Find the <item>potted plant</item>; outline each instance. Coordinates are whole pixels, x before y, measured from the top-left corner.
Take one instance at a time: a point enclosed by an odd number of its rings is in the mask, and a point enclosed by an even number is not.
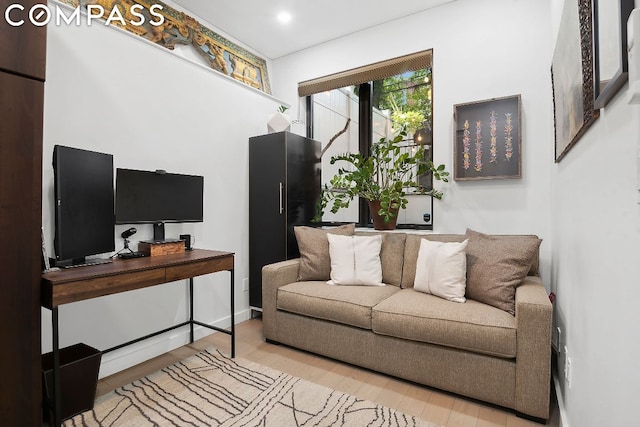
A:
[[[371,155],[367,157],[360,153],[347,153],[331,157],[330,163],[345,162],[351,167],[341,167],[328,184],[324,185],[318,204],[314,221],[320,221],[326,208],[331,205],[330,211],[335,214],[342,208],[347,208],[354,197],[361,197],[368,200],[375,229],[395,229],[398,211],[406,207],[409,193],[429,195],[438,199],[442,199],[443,193],[433,188],[427,190],[417,182],[418,176],[427,173],[432,173],[435,180],[447,182],[449,174],[443,164],[435,166],[433,162],[424,158],[424,145],[417,145],[408,150],[400,145],[406,138],[406,130],[402,129],[395,137],[381,139],[371,147]]]

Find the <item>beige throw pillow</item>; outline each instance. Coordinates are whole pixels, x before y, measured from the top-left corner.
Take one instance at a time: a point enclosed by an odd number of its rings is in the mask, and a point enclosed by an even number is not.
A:
[[[418,253],[414,286],[415,290],[440,297],[450,301],[461,303],[465,303],[466,271],[466,250],[468,239],[460,243],[454,242],[439,242],[422,239]]]
[[[300,254],[300,264],[298,281],[317,280],[329,280],[331,268],[329,252],[329,245],[327,237],[327,233],[342,235],[354,235],[355,224],[348,224],[341,226],[328,229],[324,229],[305,226],[298,226],[294,227],[294,231],[297,241]]]
[[[466,297],[497,307],[515,316],[515,295],[516,287],[523,281],[530,269],[542,241],[534,236],[496,236],[488,235],[467,229],[466,236],[469,241],[467,248],[467,278]]]
[[[329,248],[331,263],[331,271],[330,275],[331,279],[326,283],[330,285],[353,285],[376,286],[385,286],[382,282],[382,266],[380,256],[382,241],[382,235],[366,236],[344,236],[328,234]]]

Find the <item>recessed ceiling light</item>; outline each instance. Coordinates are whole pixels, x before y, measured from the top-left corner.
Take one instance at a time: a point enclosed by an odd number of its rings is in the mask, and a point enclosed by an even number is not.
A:
[[[277,18],[281,23],[285,24],[290,22],[292,18],[292,16],[289,12],[283,11],[279,13],[278,12]]]

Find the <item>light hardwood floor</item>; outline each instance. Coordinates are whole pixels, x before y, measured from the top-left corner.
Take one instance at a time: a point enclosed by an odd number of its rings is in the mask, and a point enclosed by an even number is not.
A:
[[[306,380],[361,397],[421,418],[436,424],[449,427],[532,427],[541,425],[515,416],[513,412],[502,408],[384,375],[285,346],[266,343],[262,334],[262,323],[259,318],[246,321],[236,326],[236,357],[241,357]],[[228,354],[230,350],[230,342],[228,334],[215,333],[200,340],[103,379],[98,382],[98,396],[192,355],[200,350],[213,346]],[[559,427],[558,406],[552,395],[551,417],[547,425],[553,427]]]

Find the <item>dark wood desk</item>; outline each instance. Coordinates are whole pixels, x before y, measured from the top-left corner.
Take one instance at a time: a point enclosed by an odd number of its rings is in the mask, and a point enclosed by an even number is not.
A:
[[[52,311],[53,376],[54,400],[50,402],[53,412],[54,425],[61,425],[60,376],[59,341],[58,307],[66,304],[162,284],[183,279],[189,279],[189,319],[185,322],[103,351],[106,353],[183,326],[190,325],[190,343],[194,340],[193,328],[197,325],[229,334],[231,338],[231,357],[235,357],[234,292],[234,253],[195,249],[181,254],[177,254],[124,260],[116,259],[112,263],[66,269],[42,274],[42,298],[41,305]],[[219,328],[194,320],[193,311],[193,278],[201,275],[229,270],[231,298],[230,304],[231,318],[230,330]]]

